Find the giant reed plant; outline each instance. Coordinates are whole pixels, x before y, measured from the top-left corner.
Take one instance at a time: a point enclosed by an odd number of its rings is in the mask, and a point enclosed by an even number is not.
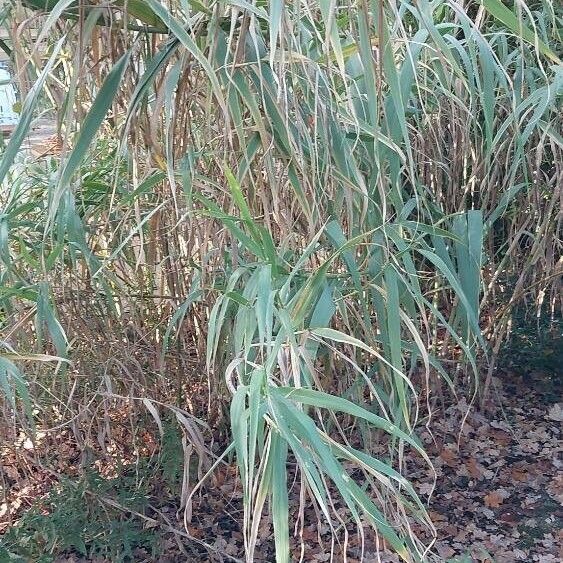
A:
[[[336,535],[340,524],[334,496],[342,498],[359,530],[368,522],[404,560],[425,560],[429,548],[413,533],[412,517],[432,530],[422,504],[401,471],[405,447],[425,455],[413,431],[418,419],[419,393],[429,394],[438,379],[480,393],[478,357],[493,364],[514,303],[529,293],[555,305],[556,292],[549,293],[561,265],[556,216],[561,199],[561,135],[557,104],[563,85],[560,51],[561,13],[551,2],[503,4],[497,0],[461,3],[456,1],[244,2],[209,1],[165,4],[150,0],[95,6],[53,1],[24,3],[44,22],[39,35],[22,23],[13,44],[19,75],[36,81],[24,103],[20,125],[5,149],[0,169],[4,210],[0,224],[2,324],[19,346],[37,349],[48,335],[59,356],[73,357],[86,339],[75,317],[95,304],[100,331],[134,330],[149,351],[148,365],[159,382],[175,343],[180,356],[190,353],[207,366],[209,394],[230,401],[231,432],[244,493],[244,538],[247,560],[251,562],[267,501],[274,526],[277,561],[290,561],[288,482],[298,480],[301,503],[313,502]],[[46,173],[38,180],[20,149],[41,99],[56,102],[65,145],[61,163],[40,163]],[[354,420],[366,438],[371,429],[388,437],[389,455],[379,460],[349,427]],[[443,359],[467,363],[467,381],[449,379]],[[97,137],[114,139],[114,154],[100,157]],[[103,162],[104,174],[92,174],[92,164]],[[11,17],[29,13],[17,5]],[[28,340],[30,319],[37,328]]]

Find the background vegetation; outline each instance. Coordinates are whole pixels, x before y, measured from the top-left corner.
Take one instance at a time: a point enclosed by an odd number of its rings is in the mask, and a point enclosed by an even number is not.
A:
[[[20,123],[3,150],[0,166],[0,323],[3,349],[0,358],[5,447],[11,449],[22,432],[39,441],[63,431],[79,445],[81,469],[110,454],[115,423],[129,422],[129,452],[133,460],[163,454],[147,451],[142,432],[151,427],[162,439],[173,420],[182,436],[175,443],[181,465],[167,495],[178,495],[187,524],[197,481],[235,455],[243,490],[245,559],[253,561],[261,519],[272,518],[277,562],[290,561],[290,487],[298,486],[301,506],[312,506],[346,548],[348,528],[373,528],[405,561],[430,559],[432,524],[402,469],[405,451],[426,455],[414,428],[430,422],[436,403],[451,393],[466,393],[472,403],[485,405],[497,357],[510,330],[514,308],[523,304],[548,318],[560,307],[562,147],[560,102],[563,89],[561,5],[547,1],[392,1],[308,2],[127,0],[98,5],[68,0],[5,3],[2,16],[9,37],[3,46],[13,61],[22,100]],[[22,146],[39,116],[55,116],[60,145],[53,155],[34,156]],[[385,440],[389,451],[382,458],[371,446]],[[82,553],[95,549],[66,539]],[[338,502],[348,508],[344,520]]]

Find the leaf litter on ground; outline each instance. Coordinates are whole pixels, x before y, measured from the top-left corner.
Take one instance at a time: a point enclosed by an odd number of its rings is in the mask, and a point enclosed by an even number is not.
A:
[[[561,403],[550,402],[552,396],[530,387],[530,381],[510,371],[495,378],[495,392],[486,414],[470,408],[464,399],[436,410],[432,415],[431,433],[424,427],[418,430],[438,475],[435,488],[432,472],[420,457],[407,453],[404,470],[422,498],[429,500],[428,508],[437,531],[437,539],[429,561],[507,563],[521,561],[543,563],[553,563],[563,560],[563,481],[561,451]],[[163,530],[160,561],[185,561],[186,552],[193,561],[241,560],[244,556],[242,528],[242,491],[234,465],[223,465],[214,473],[208,485],[193,499],[192,518],[184,531],[180,508],[171,494],[159,507],[156,496],[163,493],[155,490],[151,503],[157,506],[144,525],[149,528],[164,522],[187,534],[190,538]],[[19,456],[5,456],[3,460],[4,479],[11,485],[0,508],[0,533],[16,523],[23,513],[56,485],[55,472],[36,468],[32,473],[21,466],[34,463],[26,441],[21,439]],[[303,553],[303,561],[330,561],[331,539],[329,526],[317,517],[313,506],[304,510],[304,524],[292,540],[293,557],[296,562]],[[271,522],[265,519],[259,527],[255,562],[269,562],[275,559]],[[366,533],[363,548],[363,561],[389,563],[400,561],[376,538]],[[76,480],[80,453],[70,442],[72,437],[66,432],[55,438],[61,451],[66,451],[65,460],[77,460],[73,465],[57,464],[56,471]],[[349,563],[360,562],[363,546],[353,524],[348,521],[350,533],[347,554]],[[299,487],[294,487],[290,493],[291,517],[298,519]],[[63,553],[55,561],[62,562],[103,561],[103,559],[86,559],[71,553]],[[150,555],[141,549],[136,552],[140,561],[151,561]],[[350,518],[344,506],[336,504],[340,518]],[[338,544],[334,549],[334,561],[344,560]],[[97,466],[102,474],[112,472],[98,460]],[[152,446],[159,440],[156,434]]]

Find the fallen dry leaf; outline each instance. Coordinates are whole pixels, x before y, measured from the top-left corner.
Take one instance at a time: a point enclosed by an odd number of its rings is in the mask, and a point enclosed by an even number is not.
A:
[[[440,458],[444,461],[444,463],[450,467],[454,467],[459,464],[459,460],[457,455],[450,449],[445,448],[440,454]]]
[[[466,464],[467,470],[470,476],[476,479],[481,479],[484,474],[484,469],[482,465],[478,463],[475,458],[470,458]]]
[[[484,501],[486,506],[492,508],[498,508],[504,501],[504,496],[495,490],[484,497]]]

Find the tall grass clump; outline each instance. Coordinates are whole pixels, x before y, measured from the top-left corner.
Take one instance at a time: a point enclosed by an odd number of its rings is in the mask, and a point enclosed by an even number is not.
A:
[[[105,405],[121,396],[137,397],[159,424],[158,403],[172,404],[203,462],[200,477],[213,463],[205,444],[206,425],[180,413],[188,411],[214,427],[228,420],[244,495],[244,542],[247,560],[252,562],[261,520],[268,513],[273,521],[277,562],[290,562],[290,487],[296,482],[302,506],[312,504],[346,549],[349,523],[362,533],[369,526],[406,561],[427,560],[430,546],[415,530],[433,531],[424,507],[402,471],[406,449],[428,458],[413,430],[422,416],[428,424],[435,390],[445,386],[484,398],[497,354],[509,330],[512,306],[531,298],[540,312],[556,310],[561,269],[559,227],[563,168],[560,105],[563,83],[561,56],[561,8],[554,2],[448,1],[250,2],[137,0],[90,6],[68,0],[12,3],[4,16],[13,31],[11,51],[24,100],[19,124],[3,152],[0,230],[0,323],[12,355],[2,377],[7,417],[19,412],[14,390],[32,413],[20,424],[59,424],[85,409],[77,398]],[[39,113],[56,113],[63,154],[36,160],[21,148]],[[41,354],[60,363],[54,372],[25,365],[24,376],[14,370],[19,355]],[[384,457],[370,447],[374,441],[389,444]],[[188,409],[188,395],[207,399]],[[342,520],[338,503],[346,505],[350,518]]]

